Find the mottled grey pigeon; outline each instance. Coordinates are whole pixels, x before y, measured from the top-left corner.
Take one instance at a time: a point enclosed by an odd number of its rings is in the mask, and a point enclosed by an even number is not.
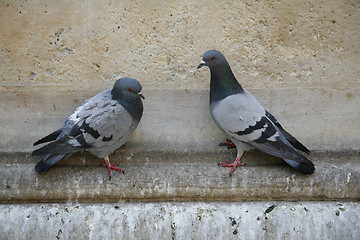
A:
[[[112,165],[110,164],[108,156],[125,143],[136,128],[142,116],[143,110],[142,98],[145,99],[141,93],[142,87],[137,80],[129,78],[122,78],[116,81],[112,89],[104,90],[93,97],[87,100],[80,106],[75,111],[65,122],[62,128],[54,132],[34,143],[35,145],[47,142],[52,142],[32,152],[33,155],[46,154],[44,158],[35,166],[35,170],[41,173],[46,171],[60,160],[68,157],[72,154],[76,152],[85,150],[99,158],[104,158],[106,164],[102,165],[108,168],[109,175],[111,178],[111,169],[124,172],[123,170],[115,167],[120,163]]]
[[[311,152],[289,133],[285,131],[275,117],[265,110],[263,106],[257,101],[253,95],[241,86],[235,77],[226,59],[220,51],[216,50],[210,50],[205,52],[198,68],[204,66],[208,66],[211,74],[210,85],[210,107],[212,116],[219,127],[229,136],[230,140],[224,145],[231,145],[231,140],[237,148],[237,156],[234,163],[220,163],[220,166],[231,167],[230,176],[238,165],[245,165],[239,162],[244,151],[255,148],[264,152],[281,158],[291,166],[305,174],[311,174],[315,171],[314,164],[301,154],[298,150],[308,153]]]

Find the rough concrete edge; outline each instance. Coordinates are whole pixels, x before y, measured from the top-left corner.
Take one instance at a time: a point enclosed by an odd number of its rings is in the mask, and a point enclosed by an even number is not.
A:
[[[304,201],[298,202],[267,201],[265,202],[249,202],[227,203],[209,202],[205,203],[197,202],[183,202],[141,203],[87,204],[34,204],[12,205],[0,204],[0,216],[7,221],[0,221],[0,231],[3,237],[10,239],[22,235],[38,239],[61,238],[67,239],[75,236],[90,239],[108,238],[117,239],[240,239],[357,239],[360,231],[356,226],[360,220],[359,214],[360,206],[359,202],[308,202]]]

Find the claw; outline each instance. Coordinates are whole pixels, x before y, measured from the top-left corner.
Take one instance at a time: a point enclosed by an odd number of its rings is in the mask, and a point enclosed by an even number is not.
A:
[[[220,143],[219,146],[226,146],[229,148],[227,149],[234,148],[236,147],[234,143],[233,143],[229,138],[225,140],[225,142]]]
[[[237,157],[233,163],[230,163],[230,161],[225,162],[227,163],[223,163],[221,162],[217,164],[220,166],[226,167],[230,167],[233,169],[231,169],[229,174],[230,176],[231,177],[237,166],[245,166],[245,163],[240,163],[240,159],[242,155],[241,153],[241,155]]]
[[[111,165],[109,160],[108,157],[105,157],[104,159],[106,164],[103,164],[101,165],[108,168],[109,177],[109,181],[110,180],[112,176],[111,171],[112,170],[113,170],[117,171],[122,172],[124,173],[123,169],[117,168],[115,167],[117,166],[121,163],[118,163]]]

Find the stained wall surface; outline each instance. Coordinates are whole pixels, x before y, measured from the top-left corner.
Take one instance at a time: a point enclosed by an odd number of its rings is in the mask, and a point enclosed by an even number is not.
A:
[[[0,82],[2,87],[58,87],[76,89],[100,89],[109,87],[116,77],[130,76],[140,80],[146,89],[207,89],[209,85],[206,71],[197,71],[196,67],[202,55],[206,50],[216,48],[224,53],[242,84],[248,88],[309,88],[338,89],[359,88],[359,68],[360,64],[359,45],[359,22],[360,18],[359,1],[308,1],[298,0],[290,2],[286,1],[155,1],[148,0],[134,1],[63,1],[1,1],[0,10],[1,53],[0,58],[1,63]]]
[[[360,3],[356,1],[285,1],[77,1],[0,1],[0,76],[1,110],[0,122],[3,128],[0,134],[4,140],[0,146],[3,151],[31,151],[31,144],[34,140],[59,127],[69,114],[81,103],[101,90],[108,88],[120,77],[132,77],[141,81],[146,99],[144,117],[133,140],[148,148],[159,149],[165,145],[169,148],[208,148],[211,143],[224,137],[214,124],[208,110],[209,69],[195,69],[206,50],[216,48],[223,52],[228,59],[236,76],[243,86],[252,91],[265,107],[291,132],[312,149],[360,149],[360,111],[358,107],[360,91],[360,26]]]

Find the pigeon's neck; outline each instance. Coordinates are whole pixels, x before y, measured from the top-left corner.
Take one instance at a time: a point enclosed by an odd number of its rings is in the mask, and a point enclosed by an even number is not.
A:
[[[118,101],[124,108],[133,118],[139,122],[142,116],[143,112],[143,104],[140,98],[139,97],[127,96],[123,96],[119,98],[113,95],[112,98],[114,100]]]
[[[211,75],[210,86],[210,103],[219,101],[231,95],[243,92],[244,90],[237,80],[236,79],[228,63],[224,63],[224,64],[210,68]]]

